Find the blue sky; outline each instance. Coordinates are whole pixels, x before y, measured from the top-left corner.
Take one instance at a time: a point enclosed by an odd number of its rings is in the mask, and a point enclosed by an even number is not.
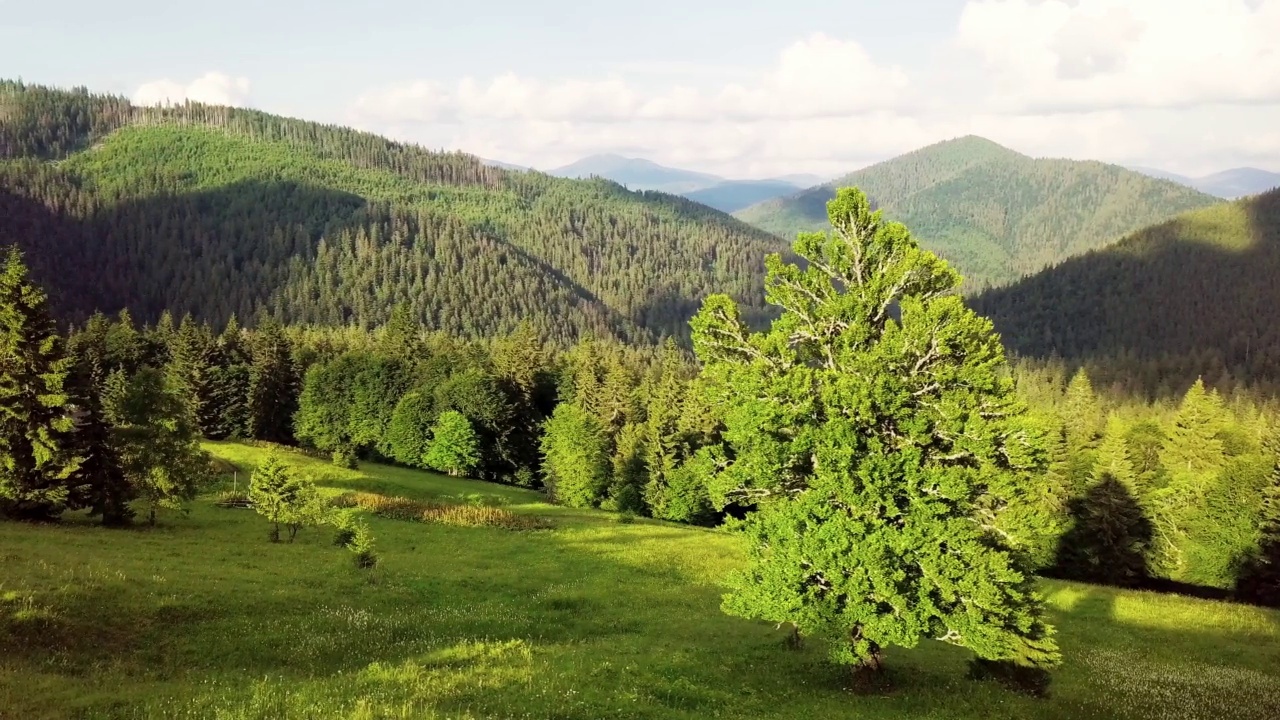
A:
[[[977,133],[1029,154],[1097,159],[1198,173],[1244,164],[1280,171],[1280,49],[1280,0],[921,0],[889,3],[852,0],[579,2],[412,2],[408,0],[190,3],[124,0],[109,3],[62,0],[53,13],[47,4],[0,0],[0,73],[34,82],[87,86],[149,102],[189,97],[351,125],[417,142],[547,169],[595,152],[617,152],[740,178],[802,172],[835,174],[948,137]]]

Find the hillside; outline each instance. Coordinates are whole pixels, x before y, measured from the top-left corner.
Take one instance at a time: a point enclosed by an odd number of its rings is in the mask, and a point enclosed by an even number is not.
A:
[[[1217,199],[1174,184],[1104,163],[1030,158],[984,139],[970,136],[937,144],[897,157],[791,196],[767,201],[734,213],[739,219],[788,239],[800,231],[825,229],[825,205],[837,187],[855,185],[867,192],[888,217],[906,223],[924,246],[954,263],[966,278],[965,289],[969,292],[1009,283],[1055,262],[1104,245],[1126,234],[1184,211],[1213,205]]]
[[[1153,177],[1170,180],[1220,198],[1234,199],[1262,193],[1280,186],[1280,174],[1250,167],[1234,168],[1200,177],[1189,177],[1157,169],[1135,167],[1134,170]]]
[[[1092,363],[1115,378],[1140,383],[1146,391],[1183,387],[1200,374],[1210,381],[1242,379],[1280,389],[1280,325],[1276,324],[1280,292],[1280,195],[1278,191],[1194,212],[1137,232],[1110,247],[1074,258],[1013,285],[974,297],[975,308],[993,319],[1007,346],[1020,355]]]
[[[527,531],[396,520],[364,513],[383,561],[373,573],[357,570],[326,528],[304,528],[293,543],[267,543],[267,522],[251,510],[219,508],[209,494],[192,503],[190,516],[168,513],[153,531],[110,530],[73,516],[58,524],[0,523],[0,543],[6,550],[0,617],[0,714],[14,718],[117,717],[278,718],[634,718],[647,720],[840,718],[970,720],[998,718],[1208,718],[1242,720],[1273,717],[1280,706],[1277,654],[1280,614],[1259,608],[1054,581],[1041,584],[1049,613],[1067,652],[1046,699],[1023,696],[992,682],[966,680],[967,651],[937,641],[887,653],[892,690],[854,695],[819,643],[788,650],[776,625],[731,618],[720,611],[723,577],[746,560],[739,536],[641,519],[624,525],[603,511],[556,508],[531,491],[371,464],[352,472],[289,454],[288,460],[317,478],[327,494],[358,490],[426,501],[488,505],[550,521],[552,529]],[[267,452],[233,443],[208,447],[242,482]]]
[[[703,206],[665,194],[629,192],[608,180],[579,181],[490,167],[471,155],[435,153],[351,130],[277,117],[254,111],[190,104],[166,110],[134,107],[121,98],[3,83],[0,94],[0,242],[23,246],[36,278],[51,288],[58,308],[66,318],[127,307],[140,319],[153,319],[165,308],[222,322],[234,312],[243,318],[264,309],[290,322],[380,324],[393,304],[405,302],[426,326],[475,337],[510,328],[527,316],[548,336],[567,338],[588,331],[642,341],[687,332],[687,320],[706,293],[727,291],[760,309],[763,256],[783,246],[777,239]]]

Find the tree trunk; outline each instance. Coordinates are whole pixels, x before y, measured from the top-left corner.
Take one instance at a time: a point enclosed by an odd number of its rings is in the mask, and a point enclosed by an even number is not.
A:
[[[280,530],[279,523],[276,521],[270,534],[270,538],[271,542],[276,543],[280,542]]]
[[[152,506],[149,511],[149,525],[154,527],[156,523],[156,510],[154,506]]]

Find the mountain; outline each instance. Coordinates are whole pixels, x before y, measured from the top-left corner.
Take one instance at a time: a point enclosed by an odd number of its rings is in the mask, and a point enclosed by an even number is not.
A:
[[[1250,167],[1235,168],[1200,177],[1190,177],[1151,168],[1134,167],[1133,170],[1150,176],[1173,181],[1214,196],[1226,199],[1235,199],[1257,194],[1280,187],[1280,174]]]
[[[580,178],[599,177],[608,179],[634,190],[653,190],[676,194],[707,188],[723,182],[723,178],[714,175],[663,166],[648,160],[639,158],[629,158],[613,154],[601,154],[588,157],[571,164],[549,171],[550,175],[566,178]]]
[[[1022,356],[1052,358],[1092,365],[1110,379],[1141,383],[1140,389],[1151,393],[1183,389],[1198,376],[1216,382],[1232,379],[1280,390],[1280,325],[1276,319],[1280,301],[1280,252],[1280,189],[1261,195],[1192,212],[1134,233],[1106,248],[1075,257],[1010,286],[971,298],[976,310],[992,318],[1009,349]]]
[[[633,190],[651,190],[680,195],[723,212],[730,213],[761,201],[795,192],[816,183],[802,183],[784,179],[744,180],[727,180],[715,175],[663,166],[645,159],[631,158],[610,154],[602,154],[588,157],[569,165],[552,170],[548,173],[557,177],[574,178],[600,177],[611,180]],[[803,179],[817,176],[794,176]]]
[[[501,161],[483,158],[478,158],[481,163],[487,166],[494,167],[506,170],[521,172],[530,171],[534,171],[531,167],[508,163]]]
[[[777,197],[794,193],[803,187],[790,182],[779,180],[739,180],[721,182],[708,188],[682,193],[684,197],[727,213],[731,213],[762,201]]]
[[[906,223],[924,246],[953,262],[965,277],[966,292],[1007,284],[1065,258],[1108,244],[1125,234],[1188,210],[1209,206],[1220,200],[1187,188],[1100,162],[1029,158],[983,138],[969,136],[932,145],[864,169],[794,195],[765,201],[734,213],[740,219],[787,239],[801,231],[827,229],[825,206],[837,187],[853,185],[865,190],[889,218]]]
[[[792,174],[780,176],[772,179],[778,181],[792,184],[802,188],[809,188],[821,184],[829,178],[814,174],[801,174]]]
[[[164,308],[221,323],[234,313],[245,320],[263,311],[290,322],[373,325],[386,321],[393,304],[405,304],[426,326],[475,337],[505,330],[527,317],[547,336],[563,340],[589,332],[642,342],[687,332],[687,321],[708,292],[728,292],[747,304],[748,314],[763,312],[763,257],[783,246],[776,238],[691,201],[664,194],[631,192],[612,182],[565,180],[534,172],[508,172],[461,153],[439,153],[348,129],[283,118],[256,111],[189,103],[169,108],[138,108],[124,98],[0,81],[0,244],[17,243],[25,252],[34,276],[48,287],[61,317],[78,320],[97,308],[110,313],[126,308],[139,320],[154,321]]]

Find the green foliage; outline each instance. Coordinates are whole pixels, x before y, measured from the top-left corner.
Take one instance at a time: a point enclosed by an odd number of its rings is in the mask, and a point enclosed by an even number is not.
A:
[[[194,498],[198,490],[211,476],[209,457],[200,447],[197,430],[184,396],[168,382],[164,372],[145,366],[130,378],[118,369],[107,379],[102,396],[104,415],[112,427],[112,443],[125,475],[140,498],[147,503],[149,522],[154,525],[158,509],[183,509],[183,503]]]
[[[561,403],[546,422],[541,443],[544,476],[549,494],[556,502],[572,507],[593,507],[604,498],[609,482],[610,460],[607,438],[595,417],[573,403]]]
[[[83,458],[72,453],[70,434],[73,429],[73,409],[65,386],[72,362],[64,353],[46,307],[46,295],[30,281],[21,254],[11,247],[0,271],[0,512],[17,517],[50,518],[67,508],[79,489],[69,486]]]
[[[288,529],[290,543],[294,540],[300,528],[324,524],[328,517],[328,512],[313,482],[285,464],[279,454],[273,452],[255,469],[251,478],[249,494],[255,510],[272,524],[271,542],[280,542],[280,530],[282,525]]]
[[[385,440],[392,458],[402,464],[414,467],[426,467],[425,458],[431,440],[432,426],[435,422],[436,414],[432,397],[424,390],[414,390],[404,395],[395,406],[387,431]]]
[[[249,435],[255,439],[286,444],[293,441],[293,416],[297,409],[299,379],[290,344],[281,327],[265,317],[259,324],[249,348],[250,359],[247,409]]]
[[[883,222],[859,189],[842,189],[828,207],[833,234],[801,234],[794,250],[809,262],[805,268],[768,258],[767,298],[784,311],[768,332],[750,334],[730,298],[711,296],[693,321],[694,343],[712,392],[725,406],[725,451],[710,484],[717,501],[746,500],[758,505],[743,526],[750,545],[751,566],[735,575],[723,608],[732,614],[794,624],[803,634],[823,638],[836,662],[875,668],[886,645],[912,646],[928,636],[967,647],[983,658],[1039,667],[1056,664],[1058,653],[1022,549],[995,529],[1004,510],[1025,501],[1044,465],[1044,453],[1004,370],[1003,351],[988,322],[972,313],[952,291],[960,280],[944,261],[919,249],[904,225]]]
[[[449,410],[440,414],[431,430],[431,440],[423,460],[426,466],[445,472],[451,476],[459,476],[467,474],[479,464],[479,441],[467,417],[456,411]]]
[[[635,513],[644,511],[646,503],[642,494],[648,479],[648,475],[645,460],[645,443],[642,426],[630,423],[622,427],[616,439],[616,449],[612,458],[611,480],[607,498],[600,504],[601,508],[614,511]]]
[[[351,539],[347,545],[348,549],[353,553],[353,561],[358,569],[374,569],[381,560],[375,549],[374,539],[368,525],[362,520],[356,520],[353,526]]]
[[[1185,187],[1100,162],[1031,158],[973,136],[939,143],[872,166],[796,195],[770,200],[734,213],[738,218],[783,237],[830,227],[824,205],[842,185],[862,188],[888,217],[912,228],[922,246],[953,263],[965,277],[966,293],[1015,282],[1026,275],[1091,249],[1102,247],[1126,234],[1188,210],[1210,206],[1219,200]]]

